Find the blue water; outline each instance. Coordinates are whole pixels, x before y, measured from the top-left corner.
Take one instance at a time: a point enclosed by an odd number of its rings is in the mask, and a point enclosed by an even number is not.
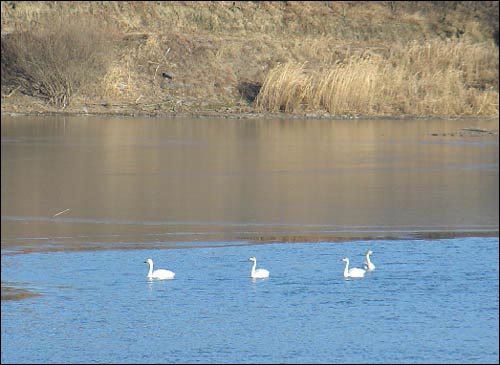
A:
[[[499,363],[499,239],[495,237],[438,240],[360,241],[337,243],[302,243],[251,245],[221,243],[219,247],[152,250],[40,253],[2,256],[2,281],[20,283],[44,295],[24,300],[1,301],[1,363]],[[373,249],[372,261],[378,268],[361,279],[344,279],[342,257],[349,256],[352,266],[362,266],[366,249]],[[176,272],[176,279],[150,282],[146,279],[147,266],[143,261],[148,257],[154,258],[156,268],[165,268]],[[269,269],[269,279],[250,280],[251,256],[257,256],[257,267]]]

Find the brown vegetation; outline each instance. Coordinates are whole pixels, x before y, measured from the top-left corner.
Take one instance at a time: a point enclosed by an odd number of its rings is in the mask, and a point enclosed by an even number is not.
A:
[[[334,115],[440,115],[467,116],[476,115],[489,116],[498,114],[498,89],[489,75],[490,71],[498,68],[498,51],[494,45],[469,44],[463,41],[447,41],[434,40],[421,43],[411,42],[404,47],[393,49],[386,54],[368,52],[362,55],[347,57],[322,70],[307,68],[306,64],[292,63],[280,64],[269,72],[258,97],[257,104],[263,110],[292,112],[323,109]]]
[[[31,31],[17,32],[4,37],[1,44],[2,58],[2,83],[15,87],[25,94],[39,97],[58,107],[65,107],[69,105],[73,96],[80,93],[91,94],[91,85],[97,84],[107,71],[107,66],[111,57],[109,53],[107,34],[89,19],[53,18],[47,23],[36,24]]]
[[[274,112],[377,116],[471,116],[498,117],[498,2],[328,2],[30,2],[2,1],[2,111],[51,111],[64,107],[68,111],[116,112],[157,114],[215,112]],[[41,97],[46,103],[34,102]]]

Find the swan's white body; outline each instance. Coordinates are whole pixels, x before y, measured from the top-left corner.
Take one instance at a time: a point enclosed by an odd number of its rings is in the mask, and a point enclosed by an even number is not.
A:
[[[370,261],[370,259],[369,255],[374,253],[372,252],[374,251],[368,250],[366,253],[366,262],[364,266],[365,269],[369,271],[373,271],[375,269],[375,265]]]
[[[249,260],[252,261],[253,261],[253,263],[251,271],[251,278],[265,278],[269,277],[269,271],[265,269],[256,269],[256,258],[254,257],[250,257]]]
[[[353,268],[349,269],[349,259],[346,257],[344,257],[341,261],[345,262],[346,264],[343,275],[344,275],[345,278],[350,277],[354,277],[352,278],[359,277],[364,277],[366,270],[358,268]]]
[[[175,275],[175,273],[169,270],[162,269],[154,270],[153,272],[153,260],[151,259],[146,259],[144,262],[149,264],[149,271],[147,277],[150,279],[173,279]]]

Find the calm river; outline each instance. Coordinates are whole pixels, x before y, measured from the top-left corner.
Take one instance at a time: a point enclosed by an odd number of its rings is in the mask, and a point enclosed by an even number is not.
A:
[[[499,148],[498,121],[276,120],[175,119],[71,117],[1,117],[1,206],[2,290],[1,363],[475,363],[499,363],[499,268]],[[360,279],[343,279],[343,257],[348,256],[352,266],[361,267],[368,249],[377,268]],[[177,272],[174,280],[148,281],[145,258],[153,258],[156,267]],[[257,257],[257,266],[270,270],[270,278],[251,280],[249,256]]]

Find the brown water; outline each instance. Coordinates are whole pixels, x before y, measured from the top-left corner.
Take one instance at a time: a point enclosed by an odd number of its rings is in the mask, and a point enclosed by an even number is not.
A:
[[[362,238],[467,235],[498,235],[499,215],[499,152],[498,121],[431,121],[350,120],[346,121],[279,120],[174,119],[75,117],[4,117],[1,122],[1,234],[2,252],[18,249],[25,251],[80,249],[168,247],[183,242],[187,247],[225,242],[300,242]]]

